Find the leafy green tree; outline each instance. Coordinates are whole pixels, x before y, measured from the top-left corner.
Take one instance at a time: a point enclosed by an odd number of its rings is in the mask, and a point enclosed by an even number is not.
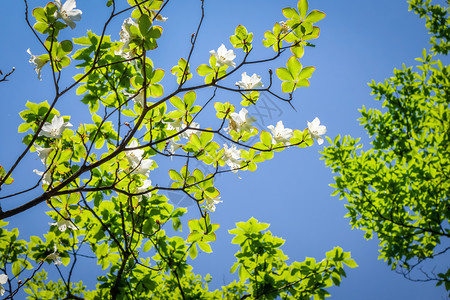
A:
[[[64,39],[82,18],[74,0],[49,2],[45,7],[29,8],[26,0],[26,21],[42,48],[29,53],[39,79],[50,73],[56,96],[48,102],[27,102],[20,116],[24,121],[19,128],[25,148],[16,161],[0,169],[1,199],[27,199],[6,210],[0,210],[0,294],[11,300],[20,292],[28,293],[28,299],[274,299],[280,296],[284,299],[322,299],[328,295],[326,288],[339,284],[345,273],[344,266],[357,267],[350,254],[337,247],[327,253],[320,262],[308,257],[304,262],[287,263],[287,257],[280,248],[285,242],[266,229],[270,226],[253,219],[235,225],[233,243],[241,246],[230,272],[237,272],[239,279],[214,291],[207,289],[211,278],[194,274],[191,264],[201,250],[210,254],[219,224],[212,223],[212,213],[220,202],[220,192],[214,185],[217,174],[256,171],[257,165],[274,157],[274,152],[311,146],[314,138],[320,140],[325,129],[316,118],[308,130],[286,129],[281,121],[267,130],[257,129],[244,106],[257,105],[261,93],[266,93],[290,104],[297,89],[308,86],[315,67],[303,67],[299,60],[320,31],[316,25],[326,14],[317,10],[309,10],[307,0],[300,0],[296,7],[282,10],[286,20],[276,24],[264,36],[263,45],[275,51],[269,56],[254,61],[252,57],[254,35],[240,24],[229,40],[236,51],[242,51],[243,59],[237,61],[235,52],[223,44],[204,58],[205,64],[191,67],[191,58],[201,32],[205,14],[203,1],[198,2],[201,16],[186,57],[176,58],[170,73],[158,67],[157,57],[151,53],[163,36],[165,6],[173,4],[168,0],[150,0],[106,1],[106,8],[110,13],[100,35],[90,31],[83,37]],[[19,236],[19,228],[10,228],[3,219],[15,217],[36,207],[45,208],[45,213],[54,220],[42,236],[32,236],[26,241]],[[16,169],[30,153],[37,155],[43,164],[34,187],[8,193],[8,188],[27,180],[13,177]],[[87,257],[93,258],[103,273],[92,290],[76,278],[72,270]],[[74,89],[85,107],[84,113],[93,121],[76,126],[61,100]],[[163,192],[186,194],[194,204],[199,217],[188,221],[188,230],[182,231],[182,219],[188,209],[173,207]],[[265,80],[258,74],[247,75],[248,67],[260,63],[272,63],[281,82],[281,95],[275,91],[273,73],[270,69]],[[123,22],[119,42],[109,36],[111,21],[129,15]],[[69,87],[64,88],[61,83],[74,63],[78,71]],[[206,127],[196,123],[211,105],[216,110]],[[222,90],[235,95],[234,104],[215,101]],[[233,85],[226,78],[241,71],[242,80]],[[174,88],[165,88],[161,83],[164,76],[169,76]],[[206,174],[197,167],[198,163],[209,166],[212,171]],[[58,273],[51,275],[44,267],[55,264]],[[168,186],[161,183],[161,173],[172,181]],[[43,192],[32,198],[29,192],[41,187]],[[197,97],[200,90],[209,91],[209,98]],[[228,142],[222,146],[218,143],[219,138]],[[287,67],[277,67],[284,60]],[[60,268],[68,268],[64,276]],[[41,72],[44,68],[52,72]]]
[[[361,114],[360,123],[367,131],[372,140],[370,149],[363,151],[359,140],[348,136],[329,139],[331,146],[325,148],[322,153],[326,163],[336,174],[333,195],[339,195],[340,199],[346,198],[348,202],[347,206],[351,226],[365,231],[365,237],[370,240],[375,234],[380,241],[380,257],[408,279],[422,281],[436,281],[438,285],[445,284],[446,289],[450,290],[450,269],[445,264],[448,260],[450,229],[449,223],[450,209],[449,197],[450,185],[450,113],[449,109],[450,93],[450,67],[444,64],[438,57],[448,55],[449,45],[449,6],[432,5],[429,1],[415,0],[410,2],[410,9],[426,19],[426,25],[431,35],[431,53],[424,50],[422,57],[416,59],[421,63],[415,68],[405,66],[400,70],[394,70],[394,76],[382,83],[370,83],[375,99],[382,102],[382,109],[360,109]],[[434,258],[439,267],[436,269],[429,267]]]

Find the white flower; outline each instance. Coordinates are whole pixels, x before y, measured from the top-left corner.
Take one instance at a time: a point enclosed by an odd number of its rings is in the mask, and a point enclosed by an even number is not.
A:
[[[156,17],[156,21],[160,21],[164,22],[168,20],[168,18],[166,17],[164,17],[159,14]],[[154,18],[157,12],[153,10],[151,12],[152,18]]]
[[[216,58],[216,67],[220,67],[225,65],[235,67],[236,63],[232,60],[234,60],[236,56],[233,50],[227,50],[223,43],[218,49],[217,52],[215,50],[211,50],[210,53],[211,54]]]
[[[292,129],[286,128],[284,128],[282,121],[279,121],[275,128],[272,124],[266,127],[271,131],[272,135],[272,142],[273,144],[282,143],[285,145],[289,145],[289,139],[293,136],[293,132]]]
[[[145,100],[144,95],[144,90],[142,89],[136,96],[136,93],[130,93],[124,92],[125,95],[129,97],[133,97],[133,101],[136,103],[137,103],[142,107],[144,107]]]
[[[45,172],[45,176],[44,173],[36,169],[34,169],[33,172],[37,174],[39,176],[43,176],[42,181],[44,184],[49,185],[50,185],[52,178],[51,173],[49,171]]]
[[[8,279],[8,276],[5,274],[0,274],[0,296],[3,296],[5,292],[5,288],[2,285],[6,283],[7,283]]]
[[[196,128],[200,128],[200,127],[199,123],[194,122],[190,122],[189,128],[195,128],[193,129],[188,129],[180,134],[180,138],[183,138],[190,139],[191,135],[194,134],[199,135],[200,133],[200,131],[194,129]],[[183,124],[182,124],[181,128],[184,129],[189,126]]]
[[[74,0],[67,0],[62,6],[60,0],[55,0],[55,3],[59,11],[55,12],[55,17],[60,18],[73,30],[76,26],[75,21],[80,21],[81,17],[82,11],[78,9],[75,9],[76,5],[76,1]]]
[[[254,73],[251,77],[246,74],[246,72],[245,72],[243,73],[242,74],[242,80],[236,83],[235,85],[239,86],[241,88],[246,90],[249,89],[254,89],[258,87],[263,87],[263,85],[261,81],[261,77],[259,75],[255,74]]]
[[[72,124],[68,122],[64,122],[64,121],[63,117],[56,115],[54,115],[54,116],[51,123],[46,122],[43,126],[41,132],[40,130],[39,136],[43,136],[51,138],[61,138],[63,131],[67,128],[73,127],[72,126]]]
[[[169,152],[171,153],[169,154],[174,154],[176,150],[182,147],[182,145],[177,143],[172,139],[170,139],[167,143],[167,147]]]
[[[61,259],[60,259],[58,251],[57,253],[57,248],[56,243],[54,247],[54,252],[48,255],[45,259],[46,260],[53,260],[54,264],[58,266],[60,266],[62,263]]]
[[[287,25],[288,24],[284,21],[280,21],[279,23],[281,27],[281,31],[279,32],[284,33],[288,33],[291,29],[291,27]]]
[[[136,149],[134,150],[126,151],[126,156],[129,162],[131,173],[136,174],[140,174],[144,175],[148,177],[150,169],[153,164],[153,160],[149,159],[143,159],[144,151],[145,150],[140,149]],[[130,148],[138,147],[139,146],[136,140],[134,140],[129,144]]]
[[[221,200],[220,202],[220,197],[211,198],[207,197],[206,198],[206,209],[207,209],[212,212],[214,212],[216,208],[215,205],[222,202]]]
[[[131,18],[126,18],[122,24],[122,28],[120,32],[120,40],[123,44],[121,50],[115,52],[116,55],[120,55],[121,56],[125,59],[131,59],[135,57],[135,50],[131,51],[130,51],[129,47],[129,43],[130,43],[132,39],[136,38],[136,34],[135,36],[130,30],[131,26],[138,26],[136,22]],[[136,60],[132,61],[136,63]]]
[[[49,153],[54,149],[52,148],[44,148],[37,144],[33,144],[40,159],[43,164],[45,165],[47,164],[47,160]]]
[[[139,174],[143,175],[147,177],[149,176],[150,169],[153,164],[154,161],[150,159],[143,159],[139,161],[136,161],[134,160],[130,162],[130,165],[131,173],[135,174]]]
[[[139,187],[137,187],[135,193],[139,193],[147,191],[151,185],[151,180],[147,179],[145,181],[144,179],[143,185]],[[147,193],[136,196],[139,200],[139,202],[141,201],[143,196],[147,197],[147,198],[151,197],[151,192],[147,192]]]
[[[49,222],[48,224],[51,226],[57,226],[60,231],[63,232],[68,228],[73,230],[77,230],[78,228],[74,225],[70,219],[68,220],[63,218],[63,219],[60,220],[56,222],[52,223]]]
[[[47,60],[43,60],[38,56],[32,55],[32,54],[29,48],[27,51],[27,53],[31,56],[29,62],[35,65],[35,70],[37,74],[39,80],[43,80],[41,78],[41,70],[44,65],[49,61]]]
[[[144,150],[142,149],[133,149],[135,150],[126,151],[126,156],[130,163],[133,161],[137,161],[138,162],[141,160],[144,153]],[[136,140],[134,140],[130,143],[129,147],[132,148],[137,147],[139,146]]]
[[[320,146],[323,142],[324,141],[321,135],[324,135],[326,132],[327,131],[326,126],[322,125],[320,125],[320,121],[317,117],[310,123],[311,122],[307,122],[309,132],[312,138],[317,140],[317,141]]]
[[[224,146],[225,151],[223,155],[223,159],[233,172],[233,173],[237,173],[237,172],[240,167],[240,163],[239,159],[241,158],[241,154],[234,144],[229,148],[225,143]]]
[[[230,115],[230,119],[229,130],[235,130],[251,132],[253,128],[254,127],[250,124],[256,121],[256,117],[248,117],[248,111],[244,108],[242,108],[239,113],[231,113]]]
[[[181,124],[182,120],[181,118],[177,120],[172,122],[166,122],[164,123],[168,125],[167,126],[166,129],[169,130],[173,130],[180,131],[182,129],[182,125]]]

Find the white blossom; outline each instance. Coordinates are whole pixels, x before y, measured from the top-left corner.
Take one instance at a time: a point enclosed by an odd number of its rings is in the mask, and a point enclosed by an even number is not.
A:
[[[50,171],[45,172],[45,173],[36,169],[34,169],[33,172],[39,176],[43,176],[42,178],[42,182],[47,185],[51,185],[50,184],[52,180],[52,177]]]
[[[289,139],[293,136],[293,132],[292,129],[286,128],[284,126],[282,122],[283,121],[279,121],[275,127],[272,125],[267,126],[267,128],[271,131],[272,135],[272,142],[273,144],[282,143],[285,145],[289,145]]]
[[[130,59],[134,58],[136,54],[134,50],[132,52],[129,48],[129,43],[130,43],[132,39],[136,38],[136,34],[135,36],[131,31],[131,26],[138,26],[136,22],[131,18],[128,18],[124,20],[120,33],[120,40],[123,44],[122,48],[118,51],[115,51],[115,54],[121,56],[125,59]],[[136,60],[132,61],[136,63]]]
[[[154,18],[156,16],[156,21],[160,21],[164,22],[168,20],[168,18],[166,17],[161,16],[160,14],[156,15],[157,13],[156,11],[151,11],[152,18]]]
[[[215,212],[216,206],[217,204],[222,202],[219,197],[212,198],[206,197],[206,209],[207,209],[212,212]]]
[[[146,99],[144,97],[144,90],[142,89],[136,96],[136,93],[133,94],[133,93],[124,92],[125,95],[129,97],[133,97],[132,100],[136,103],[140,105],[140,107],[144,107],[145,101]]]
[[[319,118],[316,117],[312,122],[307,122],[308,128],[309,133],[314,140],[315,138],[320,146],[323,142],[324,141],[321,135],[324,135],[326,132],[327,131],[326,126],[322,125],[320,125],[320,121]]]
[[[244,131],[251,132],[254,126],[250,125],[250,124],[256,121],[256,117],[248,117],[248,113],[247,109],[243,108],[242,108],[239,113],[231,113],[230,116],[229,130]]]
[[[38,79],[41,80],[41,70],[44,65],[49,61],[47,60],[43,60],[38,56],[33,55],[30,50],[29,48],[27,51],[27,53],[31,56],[29,62],[35,65],[35,70],[37,74]]]
[[[5,287],[4,289],[3,284],[6,284],[8,280],[8,276],[5,274],[0,274],[0,296],[3,296],[5,293]]]
[[[60,0],[55,0],[55,3],[59,11],[55,12],[55,17],[60,18],[73,30],[76,26],[75,21],[80,21],[81,17],[82,11],[78,9],[75,9],[76,5],[76,1],[74,0],[67,0],[62,6]]]
[[[182,120],[181,118],[172,122],[165,122],[167,125],[166,129],[169,130],[173,130],[180,131],[182,129],[182,125],[181,124]]]
[[[152,166],[154,161],[150,159],[143,159],[144,151],[145,150],[139,149],[136,149],[132,150],[126,151],[126,156],[129,162],[131,173],[144,175],[148,177],[150,170],[151,166]],[[130,143],[129,147],[132,148],[137,147],[139,146],[136,140],[134,140]]]
[[[240,163],[239,159],[241,158],[241,154],[234,144],[229,148],[228,145],[224,144],[224,149],[225,151],[222,158],[225,162],[230,168],[233,172],[233,173],[237,173],[239,168],[240,168]]]
[[[57,247],[55,243],[54,248],[54,252],[48,255],[45,259],[46,260],[53,260],[53,263],[58,266],[59,266],[63,263],[62,262],[60,258],[59,253],[57,251]]]
[[[177,143],[172,139],[170,139],[167,143],[167,150],[168,150],[170,154],[174,154],[176,150],[182,147],[182,145]]]
[[[48,156],[53,149],[54,148],[44,148],[37,144],[33,144],[39,157],[41,161],[44,165],[47,165],[47,160]]]
[[[137,187],[135,193],[141,193],[147,191],[151,185],[151,180],[147,179],[145,181],[144,179],[143,185],[139,187]],[[143,196],[147,197],[147,198],[151,197],[151,192],[148,192],[137,196],[140,202],[141,201]]]
[[[239,86],[242,89],[248,90],[250,89],[254,89],[259,87],[263,87],[263,83],[261,82],[261,78],[259,75],[255,74],[254,73],[251,77],[246,74],[246,72],[245,72],[243,73],[242,74],[242,80],[236,83],[235,85]]]
[[[211,50],[210,53],[211,54],[216,58],[216,67],[221,67],[225,65],[230,66],[235,68],[236,64],[233,60],[234,60],[236,56],[233,50],[227,50],[223,43],[222,45],[218,48],[217,53],[215,50]]]
[[[144,150],[142,149],[136,149],[132,150],[126,151],[126,156],[129,161],[130,162],[135,161],[139,161],[141,160],[144,153]],[[139,146],[136,140],[134,140],[130,143],[129,148],[134,148]]]
[[[63,218],[63,219],[60,220],[56,222],[52,223],[49,222],[48,224],[51,226],[57,226],[60,231],[63,232],[67,229],[77,230],[78,228],[74,225],[70,219],[67,219],[69,220]]]
[[[279,32],[284,33],[288,33],[291,29],[292,28],[288,25],[287,24],[285,21],[280,21],[279,23],[281,27],[281,31]]]
[[[190,139],[191,135],[194,134],[199,135],[200,133],[200,131],[196,130],[194,130],[200,128],[200,127],[199,123],[193,122],[192,122],[189,124],[189,129],[186,130],[180,134],[180,138],[183,138]],[[182,124],[180,129],[184,129],[188,126],[184,124]],[[194,129],[190,129],[193,128],[195,128]]]
[[[143,159],[139,161],[134,161],[130,162],[130,165],[131,173],[135,174],[139,174],[143,175],[147,177],[149,176],[150,169],[152,166],[154,162],[152,159]]]
[[[43,136],[51,138],[61,138],[63,131],[67,128],[73,127],[72,126],[72,124],[68,122],[64,122],[64,121],[63,117],[56,115],[54,115],[54,116],[51,123],[46,122],[43,126],[41,132],[40,130],[39,136]]]

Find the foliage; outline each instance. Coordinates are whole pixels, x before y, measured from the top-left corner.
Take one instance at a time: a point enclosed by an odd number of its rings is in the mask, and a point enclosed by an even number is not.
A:
[[[28,13],[28,4],[25,0],[27,23],[43,47],[39,56],[29,53],[39,79],[52,80],[56,96],[49,101],[35,103],[28,101],[20,115],[23,120],[18,133],[24,133],[25,149],[11,166],[0,168],[1,199],[22,197],[25,202],[5,211],[0,210],[0,219],[15,217],[38,205],[46,207],[46,214],[55,222],[49,222],[49,231],[41,236],[31,236],[29,241],[19,239],[19,228],[9,228],[3,220],[0,225],[1,277],[1,292],[12,298],[22,290],[28,294],[28,299],[179,299],[274,299],[280,295],[285,299],[322,299],[330,294],[324,289],[339,284],[345,273],[343,266],[357,267],[350,254],[337,247],[326,254],[321,262],[309,257],[303,262],[287,263],[287,257],[280,248],[284,242],[267,231],[268,225],[251,218],[248,222],[241,222],[230,233],[235,235],[233,242],[240,246],[232,272],[238,271],[239,280],[223,286],[222,290],[209,291],[210,276],[202,277],[193,273],[191,264],[201,250],[210,254],[219,224],[212,223],[211,213],[222,200],[214,182],[218,174],[233,172],[256,171],[259,163],[274,158],[274,152],[296,147],[302,148],[311,146],[318,135],[306,130],[284,128],[281,121],[269,131],[259,130],[251,124],[254,120],[245,109],[230,103],[212,102],[221,91],[234,93],[243,106],[258,105],[260,93],[266,93],[290,104],[297,89],[308,85],[315,67],[303,67],[299,60],[320,31],[316,25],[326,14],[316,10],[309,11],[307,0],[299,0],[297,7],[282,10],[286,20],[275,24],[272,30],[265,33],[264,46],[275,51],[261,60],[250,60],[256,37],[240,24],[230,38],[231,43],[244,57],[235,63],[235,53],[224,46],[212,51],[207,63],[192,68],[191,59],[204,19],[204,1],[200,1],[201,18],[186,57],[176,58],[170,73],[160,68],[152,52],[164,36],[163,23],[168,19],[161,15],[169,0],[128,0],[124,9],[114,0],[107,1],[110,13],[100,35],[88,30],[86,36],[62,40],[82,17],[73,0],[51,2],[32,11],[33,21]],[[33,170],[40,178],[33,188],[5,195],[5,187],[21,181],[12,179],[16,168],[31,151],[43,162],[43,171]],[[255,64],[269,62],[277,66],[282,59],[287,68],[279,67],[276,71],[284,95],[278,95],[273,88],[273,74],[269,69],[268,84],[265,88],[259,75],[248,76],[243,72],[241,81],[230,87],[226,78]],[[76,123],[63,106],[56,107],[70,90],[75,90],[92,121],[75,127],[71,122]],[[94,260],[103,272],[94,289],[89,290],[84,281],[74,282],[73,268],[84,259]],[[183,233],[181,220],[187,209],[174,207],[164,194],[165,190],[187,195],[195,205],[199,218],[188,221],[189,235]],[[107,35],[111,21],[128,13],[132,16],[124,20],[118,42]],[[214,106],[216,118],[207,126],[200,126],[197,122],[210,106]],[[71,85],[61,88],[61,80],[74,65],[79,69]],[[50,280],[53,276],[43,268],[53,263],[60,276],[59,280]],[[161,84],[164,76],[170,76],[175,88],[166,88]],[[193,166],[193,161],[208,166],[211,172],[206,174]],[[172,184],[163,185],[159,174],[168,174]],[[43,192],[31,199],[28,193],[42,186]],[[201,90],[209,91],[210,98],[197,97]],[[59,268],[69,268],[65,277]],[[285,50],[290,50],[293,55],[286,58]],[[219,138],[228,142],[222,146],[218,143]]]
[[[438,54],[447,54],[449,33],[448,22],[449,8],[430,4],[430,1],[410,1],[410,8],[415,10],[420,16],[427,16],[427,25],[432,35],[432,50],[430,54],[423,50],[423,56],[417,59],[420,63],[416,69],[404,67],[400,70],[394,70],[394,76],[382,83],[369,83],[376,100],[382,101],[383,110],[363,107],[360,111],[362,116],[359,120],[373,140],[371,149],[363,151],[358,139],[347,136],[341,139],[339,135],[333,141],[329,139],[331,146],[325,148],[322,155],[327,165],[336,173],[333,195],[348,199],[347,207],[351,225],[364,231],[368,240],[376,234],[380,241],[380,258],[411,280],[436,281],[438,286],[445,283],[446,290],[450,290],[450,270],[443,265],[437,275],[433,270],[423,270],[423,263],[439,256],[448,257],[450,230],[449,224],[450,156],[449,90],[450,84],[450,67],[442,63],[438,58]]]

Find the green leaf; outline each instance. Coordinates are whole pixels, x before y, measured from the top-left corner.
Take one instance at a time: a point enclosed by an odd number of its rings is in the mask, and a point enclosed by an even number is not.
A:
[[[149,15],[144,14],[142,15],[141,15],[138,21],[138,24],[139,30],[142,36],[145,36],[149,30],[152,24],[152,22],[148,16]]]
[[[148,252],[152,247],[153,245],[151,240],[148,240],[144,245],[143,250],[144,252]]]
[[[299,16],[296,10],[292,8],[284,8],[282,11],[283,14],[286,18],[291,19],[299,19]]]
[[[291,74],[288,69],[284,68],[278,68],[276,71],[276,73],[279,79],[283,81],[292,81],[294,80]]]
[[[197,257],[198,253],[197,247],[196,244],[192,244],[192,245],[189,250],[189,255],[191,259],[195,259]]]
[[[301,20],[303,20],[305,17],[308,10],[308,4],[307,0],[299,0],[298,5],[298,12],[299,10]]]
[[[209,66],[205,64],[200,65],[197,69],[197,73],[201,76],[207,76],[205,75],[209,74],[213,72],[213,69]]]
[[[21,266],[19,261],[14,261],[12,265],[12,271],[14,276],[17,277],[21,271]]]
[[[261,131],[260,138],[261,142],[265,145],[270,147],[272,144],[272,137],[270,133],[266,131]]]
[[[315,71],[315,67],[306,67],[302,69],[298,77],[300,79],[306,79],[311,77],[313,72]]]
[[[313,10],[308,14],[304,20],[304,22],[315,23],[325,18],[326,14],[322,12],[317,10]]]
[[[291,56],[288,61],[287,64],[288,69],[290,73],[291,74],[295,77],[301,71],[302,67],[302,65],[295,56]]]
[[[197,241],[197,245],[201,248],[200,249],[203,251],[207,253],[211,253],[213,252],[210,245],[204,242],[199,241],[198,243]]]
[[[181,111],[185,111],[185,105],[182,100],[178,97],[174,96],[175,97],[170,98],[170,101],[174,107]]]

